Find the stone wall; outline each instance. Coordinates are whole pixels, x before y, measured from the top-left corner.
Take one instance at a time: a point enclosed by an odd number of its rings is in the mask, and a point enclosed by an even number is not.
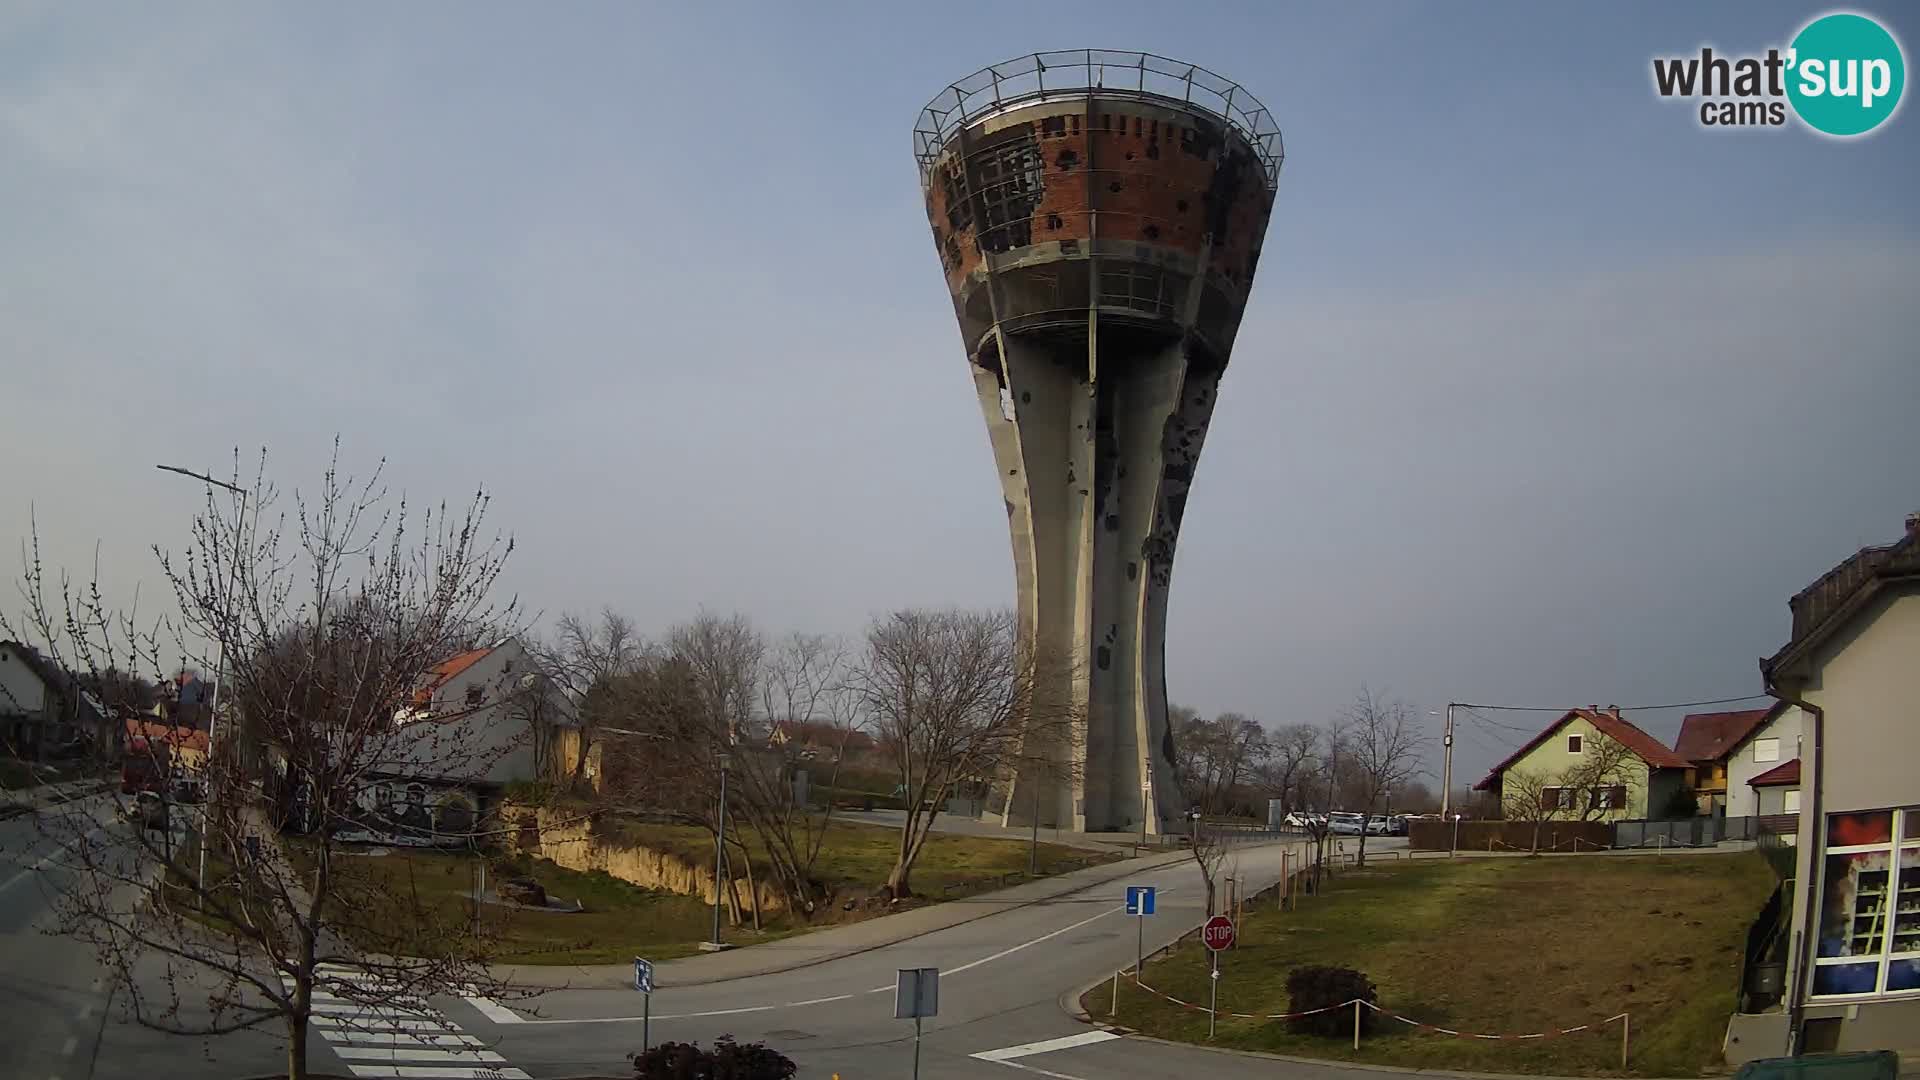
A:
[[[579,872],[601,871],[642,888],[698,897],[710,904],[714,898],[714,872],[711,863],[694,864],[676,854],[618,843],[593,833],[590,823],[577,811],[527,808],[510,804],[502,807],[501,819],[517,830],[514,839],[519,850]],[[755,881],[762,915],[778,914],[788,909],[785,897],[766,880]],[[730,866],[739,904],[750,912],[752,904],[740,866]]]

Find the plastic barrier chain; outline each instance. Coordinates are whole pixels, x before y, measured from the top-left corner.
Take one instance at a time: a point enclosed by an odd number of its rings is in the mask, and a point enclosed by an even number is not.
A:
[[[1247,1014],[1221,1011],[1220,1016],[1241,1019],[1272,1020],[1290,1019],[1350,1008],[1357,1002],[1375,1013],[1414,1027],[1456,1037],[1486,1040],[1531,1040],[1557,1037],[1600,1028],[1626,1017],[1626,1013],[1615,1014],[1597,1022],[1542,1032],[1523,1034],[1487,1034],[1464,1032],[1419,1021],[1391,1011],[1360,999],[1352,999],[1336,1005],[1298,1012],[1271,1014]],[[1209,1011],[1206,1007],[1187,1002],[1136,980],[1136,984],[1141,989],[1187,1009],[1204,1013]]]

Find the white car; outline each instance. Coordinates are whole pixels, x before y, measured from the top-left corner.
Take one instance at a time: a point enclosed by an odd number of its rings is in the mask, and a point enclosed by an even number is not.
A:
[[[1383,815],[1370,815],[1366,822],[1366,834],[1373,836],[1390,836],[1392,831],[1389,819]]]
[[[1336,835],[1363,835],[1366,831],[1366,819],[1362,814],[1346,812],[1334,812],[1328,815],[1327,832]]]

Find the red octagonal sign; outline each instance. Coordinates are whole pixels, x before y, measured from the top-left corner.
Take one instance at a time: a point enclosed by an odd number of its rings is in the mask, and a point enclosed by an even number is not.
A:
[[[1224,915],[1215,915],[1204,924],[1202,939],[1207,948],[1216,952],[1228,949],[1233,945],[1236,933],[1232,920]]]

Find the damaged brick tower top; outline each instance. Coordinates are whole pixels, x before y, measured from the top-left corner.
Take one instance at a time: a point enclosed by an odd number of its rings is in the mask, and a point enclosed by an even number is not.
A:
[[[997,787],[988,812],[1007,822],[1088,831],[1182,831],[1185,806],[1175,780],[1163,671],[1167,592],[1187,492],[1259,258],[1282,158],[1280,133],[1267,110],[1236,84],[1195,66],[1144,53],[1082,50],[1033,54],[982,71],[947,88],[922,114],[914,134],[927,209],[999,470],[1014,548],[1019,633],[1038,655],[1068,658],[1045,690],[1077,705],[1072,735],[1039,738]]]

